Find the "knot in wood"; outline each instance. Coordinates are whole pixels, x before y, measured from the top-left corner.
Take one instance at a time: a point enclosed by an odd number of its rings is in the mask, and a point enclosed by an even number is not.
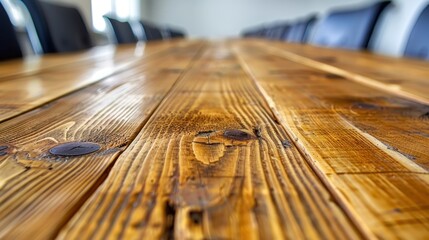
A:
[[[4,145],[0,146],[0,156],[3,156],[7,154],[8,146],[2,146]]]
[[[78,156],[87,154],[92,153],[97,151],[101,148],[98,144],[90,142],[71,142],[63,144],[54,147],[49,150],[50,153],[54,155],[63,156]]]
[[[252,139],[252,135],[244,131],[240,130],[232,129],[234,130],[228,130],[224,131],[224,132],[223,136],[230,139],[242,141],[247,141],[251,139]]]

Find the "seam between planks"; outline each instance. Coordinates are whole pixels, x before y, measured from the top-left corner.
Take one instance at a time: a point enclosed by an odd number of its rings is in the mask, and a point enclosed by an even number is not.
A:
[[[402,90],[401,86],[395,85],[391,85],[380,82],[372,78],[368,77],[355,73],[324,63],[305,57],[299,55],[282,49],[277,47],[273,47],[262,43],[257,44],[261,46],[271,54],[281,57],[294,62],[300,64],[313,68],[341,76],[356,82],[362,84],[393,94],[397,96],[411,100],[425,105],[429,105],[429,98],[424,97]]]
[[[157,51],[144,57],[139,58],[131,62],[125,63],[121,65],[117,68],[117,70],[110,74],[104,76],[92,82],[83,85],[74,89],[67,91],[61,95],[56,97],[54,97],[44,102],[37,105],[35,105],[26,110],[22,111],[21,112],[11,116],[0,120],[0,124],[9,120],[27,113],[41,107],[61,98],[72,94],[86,88],[98,83],[115,75],[122,73],[135,66],[138,66],[139,64],[142,60],[150,58],[155,57],[165,52],[181,45],[180,44],[161,50]],[[191,45],[196,43],[192,43],[188,45]],[[185,44],[183,45],[187,45],[189,44]]]
[[[186,67],[184,71],[182,71],[173,84],[154,108],[142,122],[134,132],[134,134],[129,138],[133,140],[131,140],[124,149],[124,150],[118,153],[106,169],[96,181],[92,187],[87,191],[79,202],[75,206],[73,211],[74,213],[78,212],[85,203],[103,184],[108,177],[112,168],[113,168],[119,158],[127,149],[138,136],[141,132],[144,127],[147,123],[157,111],[159,107],[172,92],[178,84],[192,67],[199,58],[204,49],[206,44],[200,42],[198,49],[196,53],[192,58],[192,59]],[[58,238],[60,233],[64,228],[70,221],[74,216],[74,214],[70,214],[69,218],[64,221],[53,235]]]
[[[74,61],[70,61],[63,63],[50,65],[43,67],[39,69],[26,70],[15,73],[9,74],[3,75],[5,76],[0,76],[0,82],[5,81],[12,80],[21,77],[27,77],[35,75],[42,73],[47,73],[60,67],[69,66],[77,66],[75,67],[81,66],[86,64],[84,63],[95,61],[101,59],[103,59],[107,56],[101,54],[94,57],[90,55],[86,56]],[[143,44],[142,48],[145,48],[147,45],[144,43],[136,43],[134,46],[130,44],[130,48],[140,47],[139,44]],[[89,54],[97,48],[96,47],[86,50],[88,51],[81,52],[81,54]],[[118,51],[118,46],[114,46],[113,52]],[[108,46],[100,46],[100,50],[101,51],[106,49],[101,49],[102,48],[107,48]],[[122,57],[124,58],[119,58],[119,60],[123,60],[127,58],[127,56]],[[41,57],[36,57],[34,61],[38,61],[36,59]],[[50,56],[57,55],[55,54],[50,54]],[[69,57],[77,57],[71,55]],[[32,59],[29,59],[29,61],[33,61]],[[22,61],[26,61],[24,58]],[[128,51],[132,52],[131,49]]]
[[[276,105],[272,99],[269,95],[257,81],[255,76],[250,70],[248,65],[238,52],[236,48],[233,48],[233,51],[237,58],[244,71],[249,77],[268,105],[272,113],[276,120],[285,131],[294,144],[301,155],[304,158],[315,174],[326,188],[330,194],[334,197],[338,206],[345,214],[354,225],[361,235],[367,239],[377,239],[376,235],[365,225],[360,223],[364,221],[359,218],[357,213],[354,212],[352,207],[348,205],[344,199],[337,192],[332,186],[329,182],[325,175],[315,164],[315,162],[310,155],[302,145],[298,143],[298,138],[288,126],[281,119],[283,118],[277,113]]]

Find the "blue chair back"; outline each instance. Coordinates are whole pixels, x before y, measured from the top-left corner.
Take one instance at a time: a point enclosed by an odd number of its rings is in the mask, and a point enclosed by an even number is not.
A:
[[[130,23],[125,21],[125,22],[120,21],[116,19],[106,16],[104,16],[104,20],[105,19],[107,24],[110,28],[111,37],[110,38],[114,40],[114,43],[119,44],[125,44],[136,43],[138,40],[133,31]]]
[[[404,55],[408,57],[419,58],[429,60],[429,4],[423,10],[419,16],[410,34],[405,50]]]
[[[303,20],[298,21],[291,25],[289,32],[286,39],[288,42],[305,43],[307,39],[308,33],[311,27],[314,23],[316,20],[316,16],[312,16],[308,18]]]
[[[375,27],[377,21],[382,12],[391,1],[385,1],[383,2],[379,2],[367,7],[350,10],[340,10],[332,12],[324,19],[322,21],[318,26],[311,42],[314,44],[329,47],[352,49],[356,50],[361,49],[366,49],[369,44],[370,38]]]
[[[290,27],[287,23],[283,23],[281,24],[276,24],[268,28],[266,32],[265,33],[265,37],[269,39],[278,40],[286,39],[289,32]]]
[[[0,57],[0,61],[5,60],[13,59],[22,57],[22,54],[18,40],[13,26],[6,11],[1,3],[0,4]]]

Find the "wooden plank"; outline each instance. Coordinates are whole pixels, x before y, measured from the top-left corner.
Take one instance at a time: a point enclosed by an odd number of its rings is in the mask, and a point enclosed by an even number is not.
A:
[[[401,58],[395,58],[373,54],[367,52],[351,51],[318,47],[308,45],[294,44],[286,44],[278,42],[258,42],[266,49],[275,54],[305,65],[341,76],[396,95],[425,104],[429,104],[429,83],[428,79],[429,75],[429,62],[425,61]]]
[[[90,61],[94,59],[99,59],[105,57],[111,58],[115,53],[118,47],[111,45],[105,46],[96,47],[86,51],[74,53],[56,54],[49,54],[38,56],[33,56],[21,59],[18,59],[7,61],[2,62],[0,66],[0,81],[5,78],[21,76],[26,75],[36,74],[42,71],[68,64],[76,64],[82,61]],[[132,51],[135,46],[131,46],[121,47],[122,48],[121,52],[123,52],[127,49]]]
[[[201,47],[201,42],[171,48],[158,58],[143,59],[131,69],[115,75],[101,82],[80,91],[54,101],[49,104],[0,124],[0,146],[6,146],[0,157],[0,239],[49,239],[55,237],[59,230],[105,178],[116,159],[133,139],[191,61]],[[97,153],[76,157],[62,157],[50,154],[48,150],[58,144],[73,141],[87,141],[99,144],[101,148]]]
[[[0,122],[14,117],[55,99],[72,92],[99,81],[113,74],[117,73],[140,63],[141,59],[158,54],[175,46],[172,42],[171,43],[159,44],[138,45],[133,48],[126,48],[123,53],[120,51],[116,54],[101,59],[93,59],[93,61],[85,61],[75,64],[65,65],[40,72],[36,75],[11,77],[0,81]],[[189,43],[176,43],[179,44],[191,44]]]
[[[429,132],[429,123],[426,118],[418,116],[428,110],[427,106],[395,97],[395,96],[322,71],[286,60],[255,44],[237,44],[235,47],[242,64],[268,100],[271,108],[301,151],[318,174],[344,206],[361,229],[366,229],[368,236],[383,239],[425,239],[429,233],[429,210],[427,200],[429,196],[429,182],[428,167],[429,153],[427,147]]]
[[[278,125],[257,88],[243,71],[227,45],[213,43],[169,94],[130,146],[120,157],[105,182],[84,205],[59,235],[59,239],[89,238],[140,239],[238,239],[280,239],[284,238],[299,239],[356,239],[362,237],[295,147],[283,129]]]
[[[104,59],[125,59],[135,54],[142,54],[144,48],[149,47],[151,48],[175,44],[185,41],[179,40],[174,40],[170,41],[165,41],[146,43],[138,43],[138,47],[136,49],[136,44],[122,45],[116,45],[98,46],[85,51],[69,53],[53,54],[47,54],[39,56],[34,56],[26,58],[1,62],[0,67],[0,81],[11,77],[15,78],[25,76],[40,74],[41,72],[69,65],[79,65],[92,64]]]

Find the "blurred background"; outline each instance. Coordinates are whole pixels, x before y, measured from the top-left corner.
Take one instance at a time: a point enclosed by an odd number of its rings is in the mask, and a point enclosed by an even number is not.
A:
[[[120,19],[126,20],[135,19],[141,19],[149,21],[161,26],[172,26],[179,27],[185,31],[188,38],[222,39],[239,37],[243,30],[253,26],[274,23],[278,21],[287,21],[315,14],[321,19],[330,9],[353,7],[375,2],[375,0],[45,0],[49,2],[66,3],[78,7],[84,17],[89,29],[93,31],[99,45],[107,43],[104,32],[107,25],[102,16],[109,13]],[[425,0],[392,0],[393,4],[383,14],[377,24],[375,34],[371,39],[370,48],[375,52],[387,55],[400,56],[402,53],[412,26],[421,10],[429,1]],[[15,16],[19,26],[19,16]],[[6,3],[14,0],[1,0]]]

